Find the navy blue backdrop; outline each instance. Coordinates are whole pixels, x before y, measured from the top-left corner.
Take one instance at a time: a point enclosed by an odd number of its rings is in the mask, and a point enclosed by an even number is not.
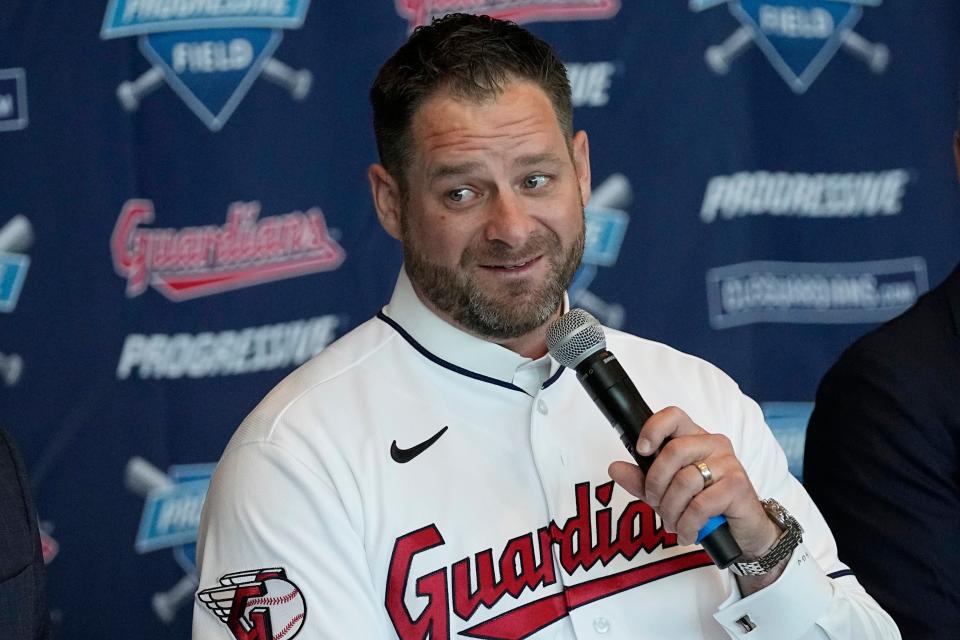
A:
[[[554,44],[571,71],[577,127],[590,133],[595,196],[588,210],[589,248],[571,295],[607,323],[670,344],[719,364],[764,406],[770,423],[787,431],[805,423],[817,381],[843,348],[874,324],[901,312],[960,259],[960,202],[950,149],[960,68],[960,4],[871,0],[368,0],[364,2],[123,0],[92,2],[7,0],[0,13],[0,418],[24,450],[40,512],[58,638],[187,638],[194,581],[193,543],[209,472],[234,428],[270,387],[325,345],[377,311],[389,295],[400,260],[398,246],[379,228],[368,197],[365,170],[376,158],[366,94],[374,73],[415,25],[459,6],[517,20]]]

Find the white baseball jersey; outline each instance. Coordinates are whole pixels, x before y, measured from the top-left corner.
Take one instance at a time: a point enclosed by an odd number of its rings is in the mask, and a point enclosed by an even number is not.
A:
[[[200,587],[194,608],[194,639],[392,638],[683,639],[897,638],[895,625],[838,560],[832,535],[805,491],[788,472],[785,457],[765,425],[759,408],[714,366],[654,342],[607,329],[607,342],[653,410],[678,405],[706,430],[727,435],[761,497],[777,498],[800,522],[806,533],[783,575],[772,585],[743,599],[730,572],[717,569],[699,547],[680,547],[652,509],[609,481],[606,469],[611,461],[630,459],[617,435],[581,387],[573,374],[545,357],[535,361],[456,329],[429,311],[418,299],[403,273],[385,310],[336,342],[281,382],[239,427],[218,464],[205,505],[198,544]]]

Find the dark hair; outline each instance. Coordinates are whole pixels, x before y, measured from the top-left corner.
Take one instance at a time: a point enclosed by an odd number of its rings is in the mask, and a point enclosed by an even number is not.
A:
[[[528,80],[537,83],[551,100],[559,125],[569,141],[572,136],[572,108],[570,88],[565,67],[549,45],[515,23],[484,16],[456,13],[434,20],[431,25],[418,27],[409,38],[381,68],[369,93],[374,113],[374,128],[380,160],[390,174],[399,180],[401,190],[406,190],[405,168],[410,156],[410,125],[417,108],[428,98],[441,89],[451,91],[455,96],[481,101],[496,97],[512,79]]]

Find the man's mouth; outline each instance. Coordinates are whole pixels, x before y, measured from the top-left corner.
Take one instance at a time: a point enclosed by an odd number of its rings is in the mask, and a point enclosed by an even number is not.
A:
[[[486,264],[480,265],[484,268],[507,271],[520,271],[536,263],[543,256],[536,256],[527,259],[500,264]]]

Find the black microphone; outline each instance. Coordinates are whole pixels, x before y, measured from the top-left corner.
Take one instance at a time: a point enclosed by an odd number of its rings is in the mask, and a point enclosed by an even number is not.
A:
[[[605,336],[599,322],[589,313],[581,309],[573,309],[562,316],[548,328],[547,343],[550,355],[562,365],[575,370],[578,380],[619,435],[622,442],[638,466],[646,473],[656,456],[640,456],[634,448],[643,425],[653,413],[613,354],[606,350]],[[725,517],[719,515],[710,518],[700,531],[697,540],[720,569],[726,568],[743,554],[732,535]]]

